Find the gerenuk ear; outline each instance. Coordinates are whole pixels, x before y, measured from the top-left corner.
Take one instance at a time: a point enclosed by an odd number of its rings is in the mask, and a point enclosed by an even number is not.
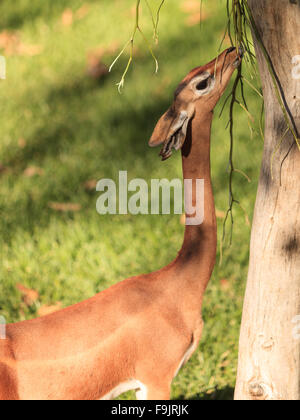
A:
[[[159,120],[154,130],[150,140],[149,142],[149,146],[152,147],[156,147],[164,143],[168,135],[171,126],[173,122],[177,115],[175,110],[171,107]]]
[[[190,120],[194,115],[195,110],[194,106],[190,106],[185,110],[180,110],[176,112],[173,106],[162,116],[157,125],[150,140],[149,145],[152,147],[158,146],[164,143],[162,150],[160,154],[163,160],[168,159],[172,154],[172,149],[179,150],[183,145],[186,138],[188,125]]]

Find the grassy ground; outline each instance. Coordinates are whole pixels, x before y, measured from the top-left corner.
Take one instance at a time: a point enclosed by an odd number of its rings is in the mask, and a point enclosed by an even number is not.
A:
[[[207,62],[216,55],[225,25],[225,1],[209,2],[204,9],[202,30],[191,22],[197,21],[191,1],[167,1],[161,17],[159,46],[156,50],[161,65],[158,77],[153,74],[154,64],[142,42],[138,42],[136,62],[128,74],[123,94],[119,95],[115,86],[126,63],[125,55],[110,75],[96,80],[87,76],[87,57],[95,57],[95,49],[104,48],[103,63],[110,64],[116,53],[116,46],[121,47],[128,38],[133,21],[133,0],[90,0],[85,3],[79,0],[2,0],[0,7],[0,30],[9,45],[0,53],[7,56],[7,80],[0,83],[1,108],[0,119],[1,134],[0,151],[0,314],[12,322],[35,317],[40,306],[61,303],[66,306],[85,299],[127,277],[155,270],[170,262],[181,245],[183,230],[178,216],[98,216],[95,207],[98,193],[85,187],[86,181],[107,178],[117,179],[119,170],[128,170],[128,178],[172,178],[182,176],[179,153],[162,165],[155,150],[148,149],[147,142],[156,121],[169,105],[174,87],[191,68]],[[199,349],[174,382],[173,398],[196,399],[231,399],[235,382],[238,338],[244,287],[246,281],[250,229],[241,210],[236,209],[233,246],[225,246],[223,264],[216,267],[204,304],[205,332]],[[237,173],[234,179],[234,191],[251,218],[256,191],[262,142],[258,134],[251,139],[245,112],[237,110],[235,159],[238,167],[252,177],[250,184]],[[227,127],[228,107],[220,120],[216,111],[212,139],[213,181],[218,211],[226,211],[228,200],[228,166],[229,137]],[[17,283],[38,291],[39,298],[32,306],[23,304]],[[81,211],[59,212],[49,207],[50,202],[81,204]],[[261,107],[258,96],[247,90],[248,103],[257,120]],[[19,38],[18,49],[9,39],[6,30],[17,31]],[[144,19],[146,34],[150,33],[150,22],[145,13]],[[72,23],[69,12],[62,15],[67,7],[73,11]],[[219,240],[222,234],[222,219],[219,219]]]

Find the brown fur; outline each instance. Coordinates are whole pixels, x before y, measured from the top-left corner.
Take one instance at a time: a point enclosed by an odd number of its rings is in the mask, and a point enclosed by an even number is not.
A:
[[[46,317],[7,326],[8,339],[0,342],[0,399],[45,400],[58,400],[100,399],[119,384],[131,379],[137,379],[148,387],[148,399],[169,399],[172,379],[188,349],[195,350],[200,340],[202,329],[201,308],[203,296],[214,266],[216,251],[216,218],[210,176],[210,135],[213,111],[234,70],[232,64],[237,54],[225,52],[218,58],[217,81],[214,92],[194,102],[195,112],[190,124],[182,152],[184,178],[205,178],[205,222],[200,226],[187,226],[183,246],[177,258],[172,264],[157,272],[128,279],[88,300]],[[188,83],[178,94],[175,100],[174,109],[182,111],[193,99]],[[165,136],[173,120],[171,115],[162,119],[153,135]],[[214,61],[203,68],[213,73],[216,65]],[[188,75],[185,81],[192,80],[194,74],[200,74],[202,67]],[[228,68],[221,77],[221,66],[227,61]]]

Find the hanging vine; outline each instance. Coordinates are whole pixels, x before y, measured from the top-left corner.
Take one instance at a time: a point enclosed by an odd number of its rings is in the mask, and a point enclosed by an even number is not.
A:
[[[246,63],[250,64],[251,72],[256,72],[255,57],[253,53],[254,47],[248,36],[249,28],[253,32],[262,51],[267,64],[269,72],[272,78],[275,93],[283,113],[287,128],[274,151],[271,164],[271,175],[273,178],[273,161],[281,145],[289,132],[292,134],[300,151],[300,141],[297,136],[297,131],[290,120],[286,106],[284,102],[284,98],[280,88],[280,84],[271,60],[261,38],[250,8],[247,0],[227,0],[227,9],[228,23],[224,38],[227,33],[233,46],[244,51],[246,59]],[[223,229],[223,235],[221,243],[221,260],[223,245],[226,233],[226,225],[229,218],[231,221],[231,227],[230,244],[232,240],[232,233],[234,220],[233,217],[233,207],[235,203],[245,212],[238,200],[236,200],[233,192],[233,176],[234,172],[238,172],[244,175],[243,173],[235,168],[233,160],[234,150],[234,109],[235,105],[241,106],[248,115],[250,129],[252,117],[249,112],[244,93],[244,81],[263,99],[262,94],[243,76],[242,67],[240,67],[238,72],[231,92],[226,102],[231,99],[229,114],[230,136],[229,177],[229,205],[224,222]],[[240,86],[241,92],[242,102],[237,100],[237,94]],[[262,120],[260,123],[260,130],[263,137]]]

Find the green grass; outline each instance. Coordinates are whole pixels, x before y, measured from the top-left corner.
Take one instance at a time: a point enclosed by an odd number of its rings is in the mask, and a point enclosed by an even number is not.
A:
[[[99,46],[108,47],[117,42],[122,47],[129,36],[134,21],[130,11],[134,1],[107,0],[89,1],[89,13],[69,27],[61,25],[61,15],[66,7],[75,11],[84,3],[79,0],[21,0],[14,2],[3,0],[0,5],[1,29],[17,30],[24,44],[42,46],[42,52],[34,57],[15,55],[7,56],[7,80],[0,83],[1,108],[0,119],[1,134],[0,149],[0,163],[9,170],[0,173],[0,312],[10,323],[36,316],[39,305],[61,302],[65,306],[81,301],[127,277],[156,270],[170,262],[181,245],[183,229],[177,216],[99,216],[96,212],[97,192],[86,192],[84,184],[87,180],[106,178],[118,179],[118,170],[128,170],[129,178],[172,178],[181,176],[180,153],[163,164],[156,155],[158,151],[149,149],[147,143],[157,119],[169,106],[174,88],[191,68],[206,63],[216,55],[226,22],[225,0],[206,6],[209,13],[202,27],[185,25],[186,15],[180,7],[182,2],[167,1],[161,16],[159,45],[156,50],[160,63],[160,73],[154,76],[154,64],[143,43],[138,40],[138,54],[127,78],[123,95],[118,94],[115,84],[120,78],[128,57],[122,57],[112,73],[99,82],[86,77],[87,53]],[[203,314],[206,326],[200,348],[174,382],[172,398],[195,399],[231,399],[235,382],[239,329],[248,261],[250,228],[246,225],[244,213],[236,208],[233,244],[225,247],[222,267],[217,265],[204,302]],[[234,192],[252,218],[263,141],[256,135],[251,140],[245,113],[239,108],[236,113],[236,140],[235,159],[237,166],[252,178],[251,185],[239,173],[234,176]],[[213,181],[217,208],[225,212],[228,204],[228,172],[229,134],[227,129],[228,106],[222,118],[218,118],[220,105],[215,115],[212,138]],[[20,294],[16,288],[17,282],[40,292],[40,300],[30,308],[23,308]],[[49,202],[81,203],[82,211],[74,213],[59,213],[49,208]],[[246,88],[250,109],[258,121],[261,108],[259,98]],[[43,168],[43,174],[29,178],[24,176],[24,169],[33,166]],[[150,20],[144,15],[145,32],[150,37]],[[103,59],[109,66],[115,55],[107,52]],[[222,220],[219,220],[219,240],[222,235]],[[25,139],[26,147],[20,147],[19,139]],[[228,279],[228,288],[223,287],[222,279]]]

